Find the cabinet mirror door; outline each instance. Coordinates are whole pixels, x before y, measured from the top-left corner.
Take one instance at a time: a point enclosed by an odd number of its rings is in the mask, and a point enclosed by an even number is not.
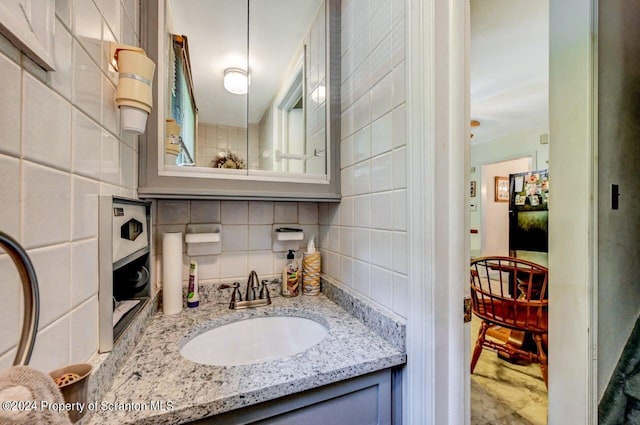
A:
[[[247,155],[247,85],[237,78],[245,75],[248,68],[248,2],[233,0],[168,0],[166,4],[167,85],[165,89],[167,100],[164,163],[169,171],[175,167],[184,167],[185,172],[190,171],[186,167],[207,169],[217,166],[227,169],[231,169],[231,162],[218,161],[217,157],[221,152],[237,160],[233,169],[246,173]]]
[[[167,76],[165,91],[165,138],[159,142],[159,175],[184,176],[199,178],[237,178],[253,180],[325,182],[329,179],[327,131],[327,33],[326,6],[324,0],[167,0],[165,12]]]

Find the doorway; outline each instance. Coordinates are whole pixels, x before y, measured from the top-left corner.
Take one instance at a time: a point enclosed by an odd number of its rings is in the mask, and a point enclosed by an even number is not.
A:
[[[510,239],[515,238],[510,220],[511,197],[508,189],[505,197],[498,196],[498,184],[502,181],[509,188],[509,175],[547,168],[548,144],[543,144],[549,131],[549,0],[470,0],[470,52],[469,56],[470,82],[469,95],[472,138],[470,144],[471,181],[476,181],[480,188],[478,201],[470,212],[470,257],[481,256],[522,257],[544,267],[548,265],[547,252],[535,252],[535,258],[511,250]],[[540,369],[535,361],[514,360],[507,355],[485,348],[482,352],[470,377],[471,407],[471,424],[509,423],[547,425],[547,392]],[[537,350],[530,333],[514,332],[499,326],[492,326],[487,331],[488,339],[500,345],[505,344],[536,356]],[[470,340],[471,348],[475,346],[482,320],[473,314],[471,325]],[[538,156],[542,164],[538,167]]]
[[[597,263],[594,259],[595,235],[595,160],[590,154],[595,150],[595,136],[591,130],[595,121],[594,92],[588,81],[593,81],[595,73],[592,62],[594,13],[591,2],[572,2],[572,6],[582,13],[572,15],[566,3],[549,0],[549,100],[549,134],[547,138],[540,137],[540,141],[551,142],[548,146],[549,160],[555,202],[550,212],[549,261],[550,275],[550,344],[549,361],[551,374],[549,388],[549,423],[564,423],[568,422],[567,408],[575,410],[571,421],[575,423],[588,423],[595,420],[596,404],[594,366],[595,334],[588,329],[594,329],[595,309],[594,289],[595,285],[594,271]],[[575,392],[576,388],[569,389],[568,383],[573,379],[584,383],[578,396],[570,400],[558,390],[564,386],[566,392]],[[564,96],[570,96],[567,87],[578,91],[582,106]],[[583,186],[575,192],[570,189],[571,185],[579,184],[581,177]],[[520,50],[526,52],[529,45],[523,40],[520,44]],[[472,64],[475,47],[472,39],[470,55]],[[548,168],[542,161],[538,161],[537,169]],[[572,339],[572,345],[558,336]],[[582,210],[575,215],[576,203]],[[473,0],[471,0],[471,19],[473,19]],[[583,152],[587,155],[576,157],[577,152]],[[472,110],[471,119],[477,119]],[[583,347],[582,354],[576,347]],[[554,163],[560,165],[554,170]],[[477,0],[486,5],[487,1]],[[577,245],[580,239],[583,245]]]
[[[409,310],[407,322],[408,356],[411,360],[406,375],[406,415],[408,424],[433,423],[464,424],[469,422],[468,361],[468,344],[460,310],[461,299],[468,282],[469,221],[467,211],[469,200],[469,176],[469,151],[464,142],[468,139],[470,114],[465,100],[468,77],[469,3],[431,0],[410,0],[413,11],[408,20],[407,100],[409,184],[407,190],[409,200]],[[553,305],[549,312],[550,327],[549,342],[549,422],[553,424],[574,423],[589,424],[597,422],[595,334],[596,288],[596,219],[597,215],[596,166],[597,139],[595,134],[596,100],[595,76],[596,6],[595,0],[550,0],[549,165],[553,170],[553,199],[550,214],[549,248]],[[466,412],[460,409],[461,394],[465,394]],[[571,320],[567,320],[566,311],[571,311]]]

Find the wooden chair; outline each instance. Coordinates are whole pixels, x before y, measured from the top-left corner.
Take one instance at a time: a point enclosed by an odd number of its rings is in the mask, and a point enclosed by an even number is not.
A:
[[[548,327],[548,302],[547,297],[548,269],[532,262],[516,258],[495,256],[478,258],[471,261],[470,283],[473,313],[482,320],[471,362],[471,372],[472,374],[484,346],[505,354],[509,358],[539,362],[545,386],[548,380],[546,346]],[[503,344],[486,339],[487,330],[493,325],[498,325],[512,330],[527,332],[532,335],[536,348],[536,353],[524,350],[507,343]]]

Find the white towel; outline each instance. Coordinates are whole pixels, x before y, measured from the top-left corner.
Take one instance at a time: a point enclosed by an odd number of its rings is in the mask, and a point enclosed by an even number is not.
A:
[[[51,377],[43,372],[24,366],[15,366],[0,373],[0,425],[16,425],[20,424],[39,425],[71,425],[67,412],[57,407],[63,406],[64,400],[61,392]]]

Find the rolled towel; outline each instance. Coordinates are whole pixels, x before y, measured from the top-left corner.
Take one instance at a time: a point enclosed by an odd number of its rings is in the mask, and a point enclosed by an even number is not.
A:
[[[37,370],[24,366],[15,366],[0,373],[0,425],[15,425],[24,424],[37,425],[71,425],[67,412],[64,408],[64,399],[58,387],[50,376]]]

